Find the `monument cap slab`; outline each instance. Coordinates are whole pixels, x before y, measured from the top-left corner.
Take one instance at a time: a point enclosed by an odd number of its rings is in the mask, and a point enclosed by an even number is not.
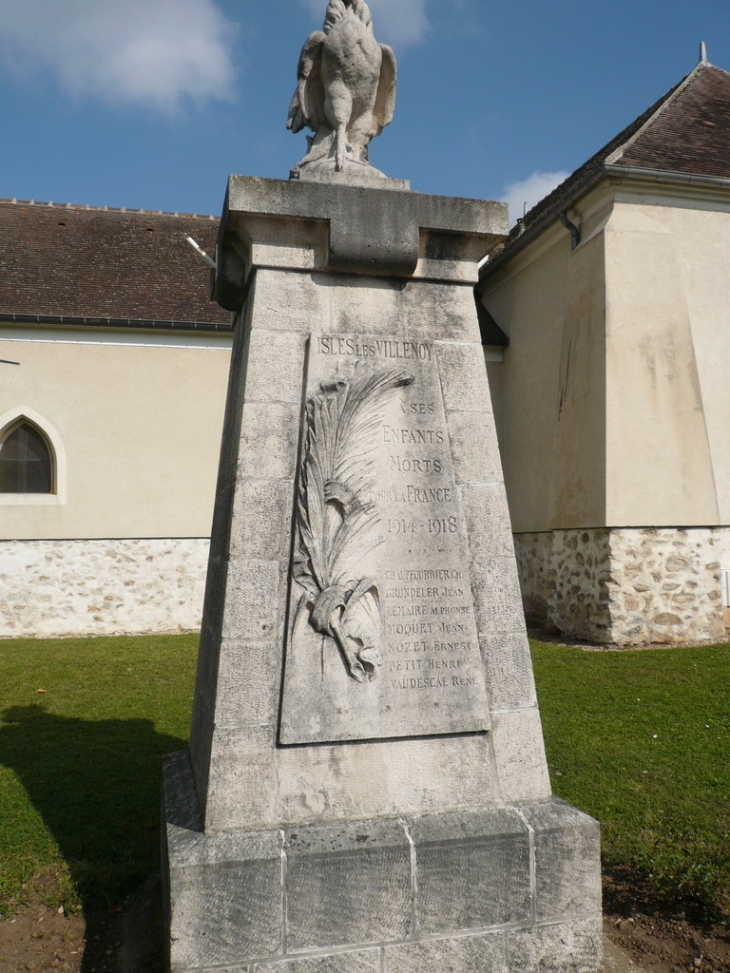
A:
[[[293,268],[372,276],[439,278],[438,265],[463,262],[473,264],[473,276],[476,283],[478,263],[508,232],[507,207],[504,203],[436,196],[391,189],[302,181],[287,181],[238,176],[230,176],[218,240],[218,270],[213,291],[219,302],[232,311],[241,309],[246,284],[254,266],[286,266]],[[264,233],[270,246],[257,261],[252,255],[254,244]],[[284,227],[291,245],[285,249],[278,238]],[[418,272],[419,263],[424,264],[422,274]]]

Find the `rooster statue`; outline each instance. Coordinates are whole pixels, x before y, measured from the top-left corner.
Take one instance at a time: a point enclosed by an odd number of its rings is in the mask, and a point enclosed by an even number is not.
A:
[[[308,153],[292,172],[292,178],[306,178],[307,171],[344,171],[368,169],[375,176],[383,176],[369,166],[368,145],[392,119],[395,105],[396,63],[393,51],[388,46],[377,43],[374,36],[370,11],[364,0],[329,0],[323,30],[311,33],[303,46],[298,65],[298,83],[289,108],[287,128],[296,134],[307,126],[316,134],[308,140]]]

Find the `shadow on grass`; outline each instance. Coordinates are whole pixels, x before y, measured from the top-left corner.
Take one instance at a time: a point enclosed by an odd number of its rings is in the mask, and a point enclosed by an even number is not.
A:
[[[5,725],[0,726],[0,763],[15,771],[36,811],[55,840],[72,876],[87,918],[104,910],[118,908],[125,896],[139,888],[159,868],[161,755],[187,747],[185,739],[158,733],[150,719],[83,720],[50,714],[41,706],[11,707],[1,714]]]

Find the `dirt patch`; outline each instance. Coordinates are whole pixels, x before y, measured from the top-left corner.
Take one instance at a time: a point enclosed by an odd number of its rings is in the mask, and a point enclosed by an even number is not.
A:
[[[603,885],[604,897],[604,931],[607,937],[647,973],[728,973],[730,969],[730,928],[703,923],[693,914],[690,906],[677,905],[670,907],[659,900],[647,879],[635,870],[628,867],[604,869]]]
[[[164,967],[159,878],[155,876],[120,908],[92,913],[86,917],[78,916],[67,917],[61,912],[45,908],[36,901],[19,908],[14,916],[0,922],[0,973],[49,973],[54,970],[69,973],[162,973]]]
[[[23,971],[44,971],[49,970],[80,971],[84,948],[85,921],[80,917],[67,918],[64,914],[31,903],[10,919],[0,922],[0,973],[19,973]]]
[[[70,917],[35,903],[24,906],[11,918],[0,922],[0,973],[49,973],[54,970],[69,973],[163,973],[163,940],[159,881],[155,876],[121,910],[95,913],[87,917]],[[604,932],[645,973],[730,973],[730,929],[700,923],[684,909],[670,909],[659,901],[648,883],[640,874],[629,868],[614,868],[604,872]]]

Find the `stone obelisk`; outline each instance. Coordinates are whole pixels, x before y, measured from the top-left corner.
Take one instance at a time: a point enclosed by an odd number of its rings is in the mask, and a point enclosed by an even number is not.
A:
[[[214,291],[236,319],[189,752],[172,755],[165,764],[163,844],[171,968],[176,973],[464,973],[596,970],[601,953],[598,823],[551,796],[473,289],[479,262],[508,230],[505,204],[413,194],[405,182],[388,179],[369,165],[367,144],[391,119],[396,94],[393,52],[376,43],[364,0],[330,0],[323,31],[310,35],[302,52],[288,127],[313,129],[307,155],[288,182],[231,176],[221,222]]]

